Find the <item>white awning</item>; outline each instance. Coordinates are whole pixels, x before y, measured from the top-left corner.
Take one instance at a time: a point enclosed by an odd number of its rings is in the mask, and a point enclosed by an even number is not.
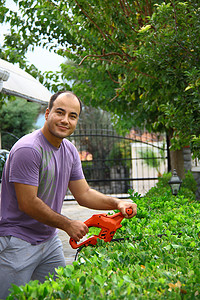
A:
[[[52,94],[49,91],[46,87],[45,87],[37,80],[32,76],[15,65],[12,64],[4,60],[0,59],[0,92],[10,95],[17,96],[33,102],[37,102],[43,104],[47,104]]]

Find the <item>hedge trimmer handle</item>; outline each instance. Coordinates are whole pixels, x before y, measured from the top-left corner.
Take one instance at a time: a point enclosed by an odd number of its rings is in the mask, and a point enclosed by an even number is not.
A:
[[[112,239],[115,233],[118,228],[122,227],[121,222],[122,221],[124,217],[121,212],[120,212],[113,215],[103,214],[96,214],[84,222],[88,227],[94,227],[101,228],[99,235],[94,235],[89,238],[86,240],[78,244],[77,243],[74,239],[70,238],[69,242],[72,248],[76,249],[82,246],[95,245],[96,245],[97,241],[97,239],[101,239],[105,241],[106,242],[110,242]],[[126,210],[126,214],[131,215],[133,212],[132,208],[127,208]]]

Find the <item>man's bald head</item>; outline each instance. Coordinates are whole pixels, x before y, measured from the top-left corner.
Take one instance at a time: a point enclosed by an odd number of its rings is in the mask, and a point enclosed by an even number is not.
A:
[[[60,91],[51,96],[48,106],[50,112],[51,108],[52,109],[54,101],[56,100],[59,95],[64,94],[62,93],[68,94],[72,96],[76,97],[79,102],[80,106],[80,112],[79,116],[80,116],[82,109],[82,103],[81,101],[73,92],[69,91]]]

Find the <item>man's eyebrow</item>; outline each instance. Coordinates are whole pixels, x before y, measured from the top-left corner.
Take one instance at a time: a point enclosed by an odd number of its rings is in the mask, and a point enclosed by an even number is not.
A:
[[[69,114],[74,115],[78,116],[79,115],[75,112],[72,112]]]
[[[56,111],[60,110],[61,111],[65,112],[65,110],[61,108],[57,107],[59,108],[56,108]]]
[[[57,109],[56,107],[56,111],[59,111],[66,112],[66,110],[62,108],[58,107]],[[69,114],[77,116],[79,115],[75,112],[72,112]]]

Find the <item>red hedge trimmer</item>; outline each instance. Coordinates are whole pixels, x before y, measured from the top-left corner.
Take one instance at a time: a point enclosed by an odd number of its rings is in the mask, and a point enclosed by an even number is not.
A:
[[[116,241],[129,240],[131,239],[129,238],[123,238],[113,239],[113,237],[116,231],[121,227],[122,227],[121,222],[122,221],[124,217],[121,212],[120,212],[113,215],[103,214],[96,214],[84,222],[88,227],[94,227],[101,228],[99,235],[94,235],[90,237],[86,240],[78,244],[77,243],[74,239],[70,238],[70,244],[73,249],[78,249],[75,257],[75,261],[79,253],[83,247],[86,247],[90,245],[96,245],[98,239],[103,240],[106,242]],[[140,237],[135,237],[131,238],[132,241],[141,240],[143,236],[138,236]],[[132,208],[130,208],[125,210],[128,215],[132,215]],[[172,235],[176,235],[179,237],[183,234],[181,233],[172,233]],[[164,234],[158,234],[157,237],[167,236],[167,235],[163,233]]]
[[[98,239],[104,240],[106,242],[110,242],[112,239],[116,231],[121,227],[122,227],[121,222],[122,221],[124,217],[121,212],[120,212],[113,215],[103,214],[96,214],[84,222],[88,227],[94,227],[101,228],[99,235],[94,235],[86,240],[78,244],[77,243],[74,239],[70,238],[70,244],[73,249],[76,249],[85,246],[85,247],[89,245],[96,245]],[[132,208],[128,208],[127,210],[126,208],[126,214],[131,215],[133,211]]]

